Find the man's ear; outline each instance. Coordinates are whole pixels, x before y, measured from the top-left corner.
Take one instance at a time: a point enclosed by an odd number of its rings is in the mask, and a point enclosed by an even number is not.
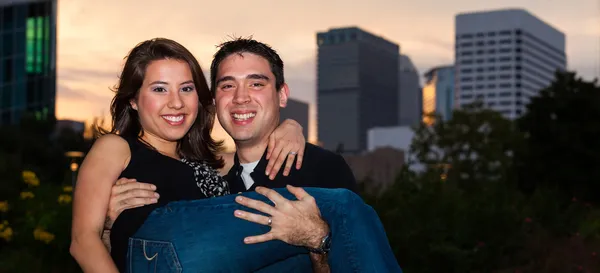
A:
[[[279,97],[279,105],[280,107],[285,108],[287,105],[288,98],[289,96],[289,89],[288,85],[284,83],[281,87],[278,93]]]
[[[130,99],[130,104],[132,108],[133,109],[137,111],[138,109],[138,107],[136,102],[133,98],[131,101]]]

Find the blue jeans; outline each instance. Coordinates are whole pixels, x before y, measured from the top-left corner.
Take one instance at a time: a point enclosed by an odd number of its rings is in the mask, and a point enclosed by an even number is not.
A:
[[[235,195],[198,200],[172,202],[152,212],[143,225],[129,241],[128,260],[129,273],[155,272],[313,272],[308,252],[304,247],[290,245],[278,240],[248,245],[243,243],[244,237],[266,233],[271,228],[233,217],[234,210],[239,209],[257,213],[257,211],[241,206],[234,201]],[[393,254],[383,227],[375,211],[356,194],[346,189],[334,189],[304,188],[308,193],[314,197],[323,217],[330,227],[332,235],[332,246],[327,258],[332,272],[402,272]],[[246,192],[241,195],[272,204],[267,198],[255,192]],[[287,199],[296,200],[294,196],[285,189],[274,189]]]

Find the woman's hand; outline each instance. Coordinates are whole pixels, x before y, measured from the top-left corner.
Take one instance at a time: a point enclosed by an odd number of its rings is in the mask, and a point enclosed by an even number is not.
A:
[[[286,176],[289,175],[295,158],[296,158],[296,169],[300,169],[302,165],[303,156],[306,143],[306,139],[302,132],[303,128],[300,124],[295,121],[287,118],[283,123],[280,124],[270,136],[266,157],[269,161],[265,171],[272,181],[276,176],[284,162],[287,159],[285,168],[282,175]]]

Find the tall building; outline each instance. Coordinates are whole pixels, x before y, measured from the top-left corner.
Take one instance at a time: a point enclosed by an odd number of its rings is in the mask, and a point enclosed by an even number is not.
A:
[[[441,116],[442,120],[449,120],[452,116],[452,112],[454,108],[454,66],[439,66],[431,69],[425,73],[425,85],[423,89],[423,104],[424,114],[435,113]],[[428,116],[424,116],[423,121],[428,124],[432,123]]]
[[[280,108],[280,121],[282,122],[287,119],[292,119],[299,123],[303,128],[303,134],[307,140],[309,135],[308,133],[309,123],[309,104],[301,101],[290,98],[288,98],[287,105],[285,108]]]
[[[55,113],[56,78],[56,16],[57,4],[56,0],[0,0],[0,125],[18,123],[25,113],[30,113],[38,119],[54,117]]]
[[[422,115],[422,98],[419,73],[409,57],[405,55],[400,55],[399,62],[399,103],[398,101],[399,109],[399,125],[406,126],[412,126],[420,123]]]
[[[331,150],[341,150],[347,153],[354,153],[366,150],[367,130],[373,127],[398,125],[398,74],[399,45],[382,38],[356,27],[343,28],[331,29],[326,32],[317,33],[318,53],[317,79],[318,111],[318,137],[324,148]]]
[[[566,69],[567,60],[565,53],[565,35],[561,32],[524,10],[520,9],[501,10],[469,13],[460,14],[456,16],[455,26],[456,34],[456,50],[455,55],[456,77],[455,96],[460,107],[478,100],[488,107],[501,113],[506,117],[512,119],[524,114],[526,107],[532,96],[536,96],[540,90],[549,85],[554,78],[555,71]]]

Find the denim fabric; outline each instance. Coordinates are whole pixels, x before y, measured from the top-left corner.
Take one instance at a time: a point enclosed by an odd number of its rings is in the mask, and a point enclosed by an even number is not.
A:
[[[312,268],[307,250],[302,247],[293,246],[277,240],[251,245],[243,244],[243,238],[268,232],[270,227],[253,223],[234,217],[233,212],[237,209],[258,213],[234,202],[235,194],[221,197],[190,201],[173,202],[152,212],[144,224],[131,239],[128,257],[130,273],[151,272],[302,272]],[[390,247],[383,227],[375,211],[353,192],[343,189],[304,188],[316,200],[322,215],[329,225],[332,233],[332,244],[329,256],[329,262],[332,272],[402,272]],[[241,195],[271,203],[267,198],[255,192],[248,192]],[[296,198],[285,189],[274,189],[286,198],[292,200]]]

